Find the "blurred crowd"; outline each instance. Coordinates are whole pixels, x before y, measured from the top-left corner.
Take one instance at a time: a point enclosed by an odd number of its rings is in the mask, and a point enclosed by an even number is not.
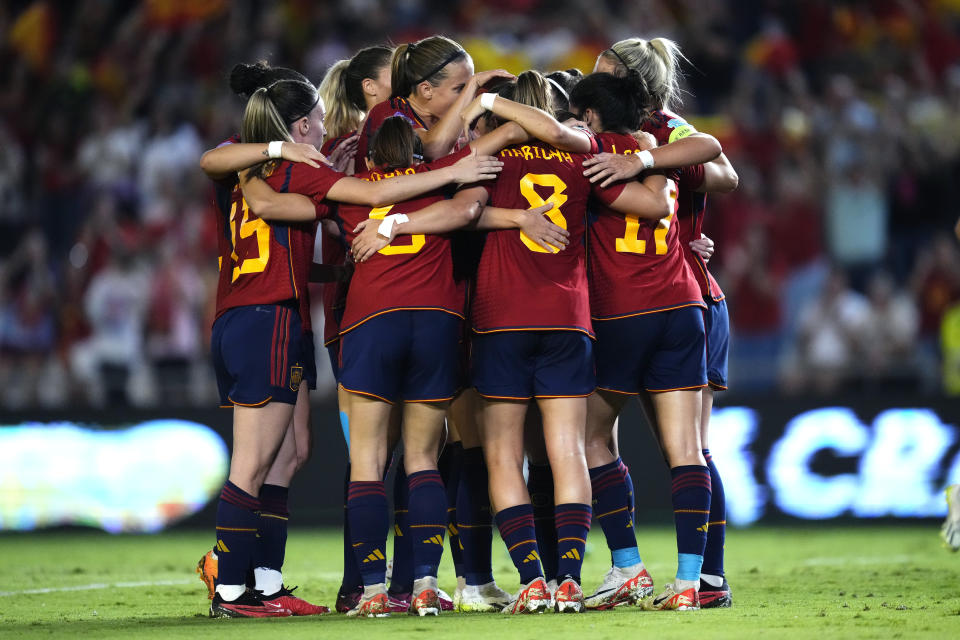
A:
[[[732,323],[731,386],[735,391],[815,392],[895,390],[960,393],[960,249],[950,232],[960,210],[960,0],[728,0],[341,0],[337,2],[225,0],[87,0],[13,2],[0,7],[0,407],[90,403],[207,405],[215,396],[206,352],[217,272],[211,186],[197,167],[199,156],[237,130],[243,105],[227,88],[227,74],[234,62],[264,59],[301,70],[318,83],[327,67],[367,44],[410,41],[438,32],[463,42],[479,69],[592,68],[596,55],[614,41],[630,36],[674,38],[687,57],[684,102],[673,107],[720,140],[741,178],[736,193],[709,198],[706,231],[718,244],[711,264],[728,296]],[[320,390],[332,394],[332,382],[321,372]]]

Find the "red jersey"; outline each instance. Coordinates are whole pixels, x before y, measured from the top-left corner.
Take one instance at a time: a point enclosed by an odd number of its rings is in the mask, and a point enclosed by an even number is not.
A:
[[[407,99],[398,97],[393,97],[374,106],[369,112],[361,127],[355,159],[355,173],[358,174],[366,170],[366,166],[364,161],[367,156],[373,137],[386,119],[398,115],[407,118],[415,130],[428,128],[424,122],[415,112]]]
[[[690,248],[690,242],[701,237],[706,200],[706,194],[695,191],[703,182],[703,167],[686,167],[681,172],[678,187],[678,208],[675,223],[680,232],[679,240],[683,255],[700,287],[702,297],[717,301],[722,300],[725,296],[701,257]],[[657,139],[657,143],[661,146],[680,139],[696,132],[695,128],[678,115],[662,110],[653,112],[643,125],[643,131],[650,133]]]
[[[673,309],[693,305],[703,306],[698,286],[680,250],[678,230],[674,224],[675,213],[659,220],[648,220],[614,211],[602,203],[597,203],[592,207],[596,217],[591,217],[589,252],[590,264],[590,297],[592,316],[596,320],[617,318]],[[639,147],[632,136],[604,132],[597,137],[600,147],[607,152],[628,154],[638,151]]]
[[[267,222],[259,217],[248,207],[237,184],[229,193],[229,206],[225,200],[220,204],[221,214],[218,218],[220,261],[216,317],[232,307],[276,303],[297,300],[301,308],[309,309],[307,285],[313,252],[315,222],[295,223]],[[326,166],[315,169],[305,164],[282,161],[266,180],[275,191],[301,193],[313,199],[317,206],[317,220],[329,214],[329,208],[321,202],[328,191],[343,175]],[[305,329],[309,329],[309,311],[302,319]]]
[[[356,264],[347,298],[346,308],[341,325],[341,336],[374,316],[398,310],[440,310],[463,318],[464,297],[454,279],[450,240],[448,235],[417,234],[399,237],[365,262]],[[360,222],[369,218],[382,219],[389,214],[401,213],[409,214],[446,198],[442,191],[436,190],[415,198],[388,206],[371,209],[364,206],[340,204],[337,214],[349,245],[355,237],[353,230]],[[432,163],[385,172],[374,170],[361,173],[356,177],[370,181],[377,181],[447,166],[468,154],[469,150],[465,149]]]
[[[324,323],[323,342],[325,347],[339,339],[340,325],[345,303],[349,281],[339,282],[323,282],[322,287],[322,297],[324,313]],[[327,265],[342,266],[346,264],[349,246],[345,241],[343,229],[338,237],[321,230],[321,249],[322,263]],[[327,141],[321,146],[321,152],[328,157],[341,142],[353,135],[357,132],[352,131]]]
[[[472,315],[473,329],[479,333],[530,329],[583,331],[592,337],[585,257],[586,205],[591,192],[604,202],[613,202],[623,190],[622,184],[602,190],[583,176],[582,161],[589,156],[560,151],[544,143],[533,142],[506,148],[498,154],[505,166],[496,181],[484,183],[490,195],[489,202],[491,206],[525,209],[551,202],[555,206],[547,215],[552,221],[570,232],[568,248],[556,253],[546,252],[517,229],[498,230],[488,233],[478,269]]]

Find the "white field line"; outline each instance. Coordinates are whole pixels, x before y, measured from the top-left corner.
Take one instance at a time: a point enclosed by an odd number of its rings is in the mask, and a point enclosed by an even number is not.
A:
[[[21,595],[42,594],[60,592],[82,591],[115,588],[136,588],[156,586],[176,586],[195,583],[195,579],[181,579],[179,580],[143,581],[135,582],[97,583],[92,584],[61,587],[41,588],[16,591],[0,591],[0,597],[5,597]]]
[[[914,555],[893,555],[889,556],[858,557],[856,556],[836,557],[815,557],[806,559],[803,564],[809,566],[831,566],[854,565],[866,565],[898,563],[907,563],[914,562],[918,556]]]

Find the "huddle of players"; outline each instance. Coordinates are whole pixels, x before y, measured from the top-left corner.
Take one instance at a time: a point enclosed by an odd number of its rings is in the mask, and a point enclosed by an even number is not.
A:
[[[351,252],[357,261],[349,285],[335,268],[325,274],[326,343],[340,384],[341,419],[351,455],[345,487],[344,576],[336,607],[349,615],[380,616],[402,609],[425,616],[453,606],[465,611],[501,610],[512,613],[603,609],[630,603],[666,610],[731,604],[722,568],[723,502],[714,498],[720,480],[702,442],[709,412],[704,317],[707,313],[712,384],[725,384],[725,307],[701,257],[687,247],[700,233],[705,191],[731,189],[737,179],[714,141],[662,109],[676,90],[677,49],[668,40],[624,40],[601,54],[592,76],[489,73],[474,74],[469,55],[453,41],[437,36],[395,49],[373,47],[334,67],[318,93],[305,79],[279,77],[294,71],[239,65],[233,89],[250,96],[240,138],[205,154],[204,169],[221,183],[221,277],[213,349],[223,401],[235,407],[235,441],[231,472],[218,508],[217,545],[198,567],[212,588],[211,616],[261,616],[321,613],[281,585],[280,568],[264,528],[286,523],[286,505],[275,498],[302,460],[299,381],[313,369],[305,289],[316,220],[333,220],[335,231],[323,234],[325,264]],[[632,531],[632,481],[616,450],[616,417],[629,396],[640,394],[671,469],[679,554],[677,578],[656,598]],[[579,576],[594,505],[614,562],[597,591],[585,599]],[[498,588],[491,574],[492,514],[521,577],[521,590],[513,597]],[[402,434],[403,450],[395,484],[394,563],[389,591],[386,586],[387,500],[383,481],[389,456]],[[459,581],[452,604],[438,588],[436,575],[447,530]],[[319,162],[309,149],[324,132],[324,108],[332,129],[323,150],[339,163],[355,162],[353,179]],[[277,424],[273,438],[250,437],[248,412]],[[571,127],[558,123],[572,111],[584,122]],[[467,183],[448,198],[442,187],[454,182]],[[530,462],[529,485],[521,472],[525,453]],[[255,166],[239,183],[233,172]],[[279,465],[292,470],[271,483]],[[273,406],[290,406],[267,417]]]

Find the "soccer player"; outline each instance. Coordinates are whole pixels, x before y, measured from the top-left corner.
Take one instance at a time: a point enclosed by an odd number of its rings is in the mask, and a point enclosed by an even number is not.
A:
[[[723,555],[725,532],[725,501],[722,481],[709,451],[709,428],[714,390],[726,390],[729,335],[729,320],[724,295],[708,270],[705,260],[691,245],[702,237],[702,223],[705,210],[705,192],[727,192],[737,187],[737,174],[722,153],[712,161],[702,165],[690,160],[702,149],[709,154],[715,139],[697,131],[682,118],[669,110],[669,105],[679,94],[677,72],[682,54],[676,44],[664,38],[648,40],[633,38],[618,42],[599,55],[595,71],[621,75],[630,70],[640,73],[651,96],[652,115],[645,123],[644,130],[654,134],[660,147],[650,150],[650,155],[603,156],[586,163],[592,180],[609,181],[633,177],[646,166],[669,167],[692,166],[684,171],[680,186],[677,221],[681,250],[699,284],[706,309],[704,314],[706,337],[708,386],[703,389],[699,417],[702,454],[709,472],[712,496],[700,583],[699,601],[702,608],[731,607],[732,597],[723,570]],[[662,419],[655,407],[644,401],[648,417],[656,421]]]
[[[390,63],[393,49],[383,46],[372,46],[360,50],[350,59],[338,61],[329,69],[320,85],[319,90],[327,110],[325,121],[327,136],[321,150],[325,155],[348,146],[354,154],[358,138],[357,133],[367,114],[376,105],[390,97]],[[349,394],[339,387],[340,320],[344,310],[349,283],[349,273],[345,264],[349,248],[340,229],[336,227],[332,233],[328,227],[320,237],[323,264],[334,267],[332,272],[341,276],[333,281],[324,283],[323,295],[324,315],[324,345],[327,349],[335,379],[338,383],[338,401],[342,431],[349,450]],[[346,510],[350,473],[348,458],[343,491],[343,557],[344,571],[335,606],[338,612],[345,613],[356,606],[363,592],[363,585],[350,541],[349,524]],[[349,171],[353,172],[353,159],[351,155]]]
[[[262,594],[270,594],[269,601],[297,615],[321,614],[330,611],[325,607],[313,605],[295,596],[283,585],[281,569],[284,560],[289,512],[287,506],[288,488],[294,474],[305,463],[310,451],[310,421],[308,389],[316,387],[316,371],[313,358],[313,346],[309,320],[309,301],[307,296],[300,296],[298,309],[302,324],[301,344],[302,378],[308,384],[297,395],[293,412],[275,459],[259,491],[258,531],[253,562],[254,587]],[[281,67],[269,67],[265,62],[253,64],[237,64],[231,72],[230,85],[235,93],[248,98],[256,89],[282,79],[306,80],[299,72]],[[229,208],[233,203],[231,192],[236,186],[236,173],[224,172],[211,175],[216,181],[220,214],[218,224],[224,225],[224,219],[231,215]],[[197,571],[208,587],[211,600],[215,597],[216,581],[219,571],[219,557],[215,549],[202,556]],[[303,145],[306,149],[286,144],[286,159],[311,162],[318,157],[312,145]],[[225,604],[219,614],[236,613],[240,610]],[[226,244],[221,244],[221,263],[225,258]],[[312,213],[312,206],[305,213],[304,221],[309,220]],[[224,406],[233,406],[233,402],[223,401]],[[299,232],[296,237],[306,241]],[[238,142],[238,137],[226,142]]]
[[[461,135],[460,111],[471,102],[481,87],[498,79],[513,79],[512,75],[503,70],[491,70],[474,74],[473,62],[468,53],[457,43],[443,36],[434,36],[412,43],[399,45],[394,51],[391,64],[391,99],[377,105],[369,111],[360,133],[355,164],[356,171],[363,171],[371,138],[386,118],[398,114],[406,116],[414,123],[414,127],[424,146],[424,158],[429,161],[442,157],[453,151]]]
[[[424,146],[424,160],[435,160],[453,151],[461,135],[459,114],[463,106],[470,102],[480,87],[494,80],[514,77],[503,70],[488,71],[474,74],[472,59],[459,44],[442,36],[433,36],[414,43],[400,45],[393,53],[390,79],[392,98],[373,107],[369,112],[360,133],[355,164],[355,171],[362,171],[371,138],[386,118],[395,115],[403,115],[411,121]],[[464,412],[451,412],[449,421],[450,437],[441,454],[440,468],[446,484],[450,519],[450,545],[459,584],[463,580],[464,568],[456,524],[457,483],[462,452],[456,432],[457,418]],[[390,594],[391,600],[401,609],[406,607],[406,586],[410,580],[410,568],[402,551],[406,540],[404,519],[403,468],[401,463],[397,469],[400,480],[395,486],[396,519],[400,535],[395,538],[395,552]]]
[[[267,404],[260,413],[252,414],[235,407],[235,446],[230,478],[221,500],[220,533],[228,537],[237,549],[224,564],[225,549],[232,547],[222,537],[217,540],[221,558],[212,615],[252,615],[261,613],[243,590],[242,578],[248,567],[256,529],[248,526],[260,506],[248,488],[258,491],[282,441],[283,432],[265,428],[249,433],[251,425],[273,417],[290,419],[283,409],[283,393],[269,394],[251,403],[246,400],[260,392],[243,390],[243,397],[230,396],[232,404]],[[206,153],[202,162],[208,174],[222,175],[267,159],[277,159],[286,144],[296,135],[315,148],[323,136],[323,104],[312,84],[299,80],[281,80],[254,92],[246,108],[242,138],[246,142],[224,146]],[[405,176],[388,184],[372,186],[322,166],[291,164],[271,167],[275,187],[296,188],[319,202],[326,196],[376,206],[387,200],[409,197],[455,180],[466,181],[478,175],[496,175],[486,170],[497,165],[492,159],[472,159],[424,176]],[[233,221],[238,225],[238,239],[250,239],[258,253],[232,272],[238,277],[247,273],[259,273],[269,261],[269,241],[274,230],[255,213],[280,220],[300,219],[292,207],[273,207],[269,199],[277,195],[267,186],[250,179],[242,196],[234,189]],[[235,325],[235,334],[224,337],[215,332],[214,355],[217,366],[226,370],[219,376],[224,394],[237,387],[237,363],[225,359],[223,346],[241,342],[248,332]],[[309,257],[302,266],[297,258],[289,269],[305,270],[287,278],[295,294],[291,300],[304,296]],[[299,314],[285,314],[286,322],[294,322],[296,329],[290,333],[301,350]],[[280,376],[290,354],[273,358],[271,373]],[[220,246],[224,263],[238,262],[229,246]],[[279,331],[275,347],[286,338],[287,325],[277,324],[272,330]],[[258,199],[250,195],[253,188],[270,193]],[[303,255],[312,256],[313,238],[310,233],[308,251]],[[221,281],[223,288],[228,268],[222,266]],[[303,370],[293,367],[290,374],[296,378]],[[276,296],[286,291],[273,283]],[[247,141],[269,140],[275,138],[271,144]],[[283,123],[288,130],[282,131],[277,123]],[[243,373],[255,380],[253,371]],[[233,608],[226,603],[243,602]],[[271,377],[270,382],[283,381]]]
[[[480,262],[473,310],[473,384],[483,398],[483,449],[490,472],[490,493],[496,521],[523,583],[517,598],[504,611],[508,613],[543,611],[551,598],[541,572],[530,501],[522,475],[524,419],[529,401],[535,398],[542,414],[548,454],[554,471],[557,537],[560,544],[558,563],[559,585],[554,599],[557,611],[580,612],[584,606],[579,574],[591,517],[589,478],[583,448],[587,397],[595,388],[584,247],[586,201],[592,190],[582,174],[583,156],[566,153],[542,143],[514,145],[500,152],[505,172],[496,183],[461,190],[456,197],[509,207],[553,205],[547,216],[570,233],[570,245],[562,252],[544,250],[516,229],[489,233]],[[667,215],[671,205],[663,176],[652,176],[643,183],[634,182],[605,190],[596,189],[594,194],[615,208],[654,219]],[[529,72],[527,84],[536,86],[534,106],[549,108],[546,82],[536,72]],[[489,93],[480,103],[488,109],[498,96]]]

